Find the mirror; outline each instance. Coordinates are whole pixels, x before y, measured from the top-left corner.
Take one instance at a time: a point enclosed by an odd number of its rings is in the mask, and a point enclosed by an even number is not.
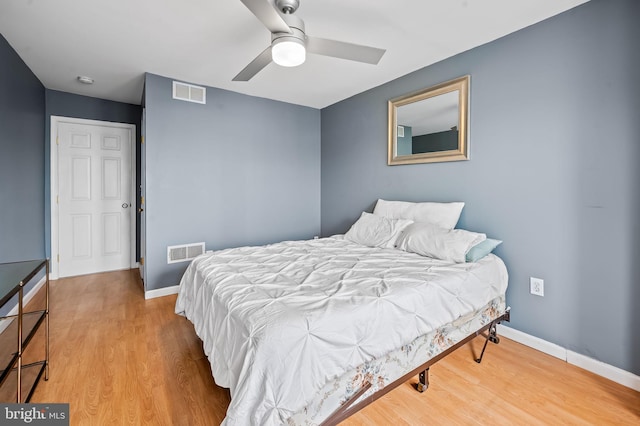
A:
[[[393,165],[468,160],[468,103],[469,75],[393,99],[388,102],[388,165]]]

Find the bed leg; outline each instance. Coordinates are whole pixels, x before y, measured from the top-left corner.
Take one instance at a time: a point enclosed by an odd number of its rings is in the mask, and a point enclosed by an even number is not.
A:
[[[481,352],[480,357],[475,360],[477,363],[481,363],[484,354],[488,343],[490,341],[493,343],[498,344],[500,340],[497,334],[497,321],[493,321],[490,326]]]
[[[429,368],[428,368],[423,371],[419,373],[419,381],[416,385],[416,390],[420,392],[421,393],[428,389],[429,385]]]

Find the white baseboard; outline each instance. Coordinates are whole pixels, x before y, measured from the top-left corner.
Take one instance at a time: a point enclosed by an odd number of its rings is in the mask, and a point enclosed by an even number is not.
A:
[[[44,285],[46,281],[46,276],[43,276],[23,297],[23,306],[26,306],[37,293]],[[11,322],[10,320],[4,320],[0,322],[0,334],[8,327]],[[18,303],[16,303],[14,307],[5,315],[9,316],[14,316],[18,314]]]
[[[607,378],[615,382],[640,392],[640,376],[614,366],[602,362],[575,352],[567,350],[567,362],[589,371],[593,373]]]
[[[530,347],[584,369],[598,375],[640,392],[640,376],[619,368],[569,350],[565,348],[528,334],[500,324],[498,327],[498,334],[522,344]]]
[[[169,295],[177,294],[179,290],[179,285],[175,285],[175,286],[166,287],[158,289],[151,290],[145,291],[145,299],[149,299],[166,296]]]
[[[500,335],[537,350],[567,362],[566,349],[560,346],[512,328],[500,324],[498,327],[498,333]]]

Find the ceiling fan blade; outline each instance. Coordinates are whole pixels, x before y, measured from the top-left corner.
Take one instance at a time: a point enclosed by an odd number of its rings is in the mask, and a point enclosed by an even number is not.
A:
[[[306,46],[308,52],[326,56],[334,57],[366,63],[373,64],[377,64],[387,50],[382,49],[327,39],[312,37],[307,37]]]
[[[251,62],[238,74],[234,77],[232,81],[248,81],[252,78],[272,61],[271,46],[269,46],[261,53]]]
[[[270,32],[275,33],[283,32],[288,33],[292,32],[290,28],[276,9],[272,1],[268,0],[240,0],[263,24]]]

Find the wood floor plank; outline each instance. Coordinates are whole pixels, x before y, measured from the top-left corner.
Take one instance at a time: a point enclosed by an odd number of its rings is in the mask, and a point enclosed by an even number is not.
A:
[[[217,425],[222,421],[230,400],[228,390],[215,386],[208,361],[190,322],[174,313],[175,295],[145,301],[137,269],[62,279],[51,282],[51,357],[50,380],[39,383],[32,402],[69,402],[71,425]],[[544,425],[572,424],[601,425],[640,425],[640,393],[502,337],[500,345],[490,345],[481,365],[472,361],[483,343],[477,338],[430,368],[430,388],[422,395],[413,389],[417,376],[344,422],[345,425]],[[32,303],[42,303],[42,297],[36,297]]]

